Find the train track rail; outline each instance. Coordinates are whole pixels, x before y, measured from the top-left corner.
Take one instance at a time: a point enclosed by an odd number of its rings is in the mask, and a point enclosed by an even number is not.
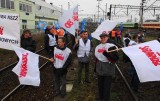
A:
[[[30,86],[26,86],[18,84],[18,80],[14,80],[14,81],[16,81],[11,83],[13,83],[12,87],[14,84],[14,89],[13,86],[11,90],[10,88],[10,91],[6,93],[2,96],[0,96],[2,98],[1,101],[4,101],[8,99],[12,100],[16,97],[14,95],[20,94],[26,90],[27,91],[28,94],[24,96],[30,95]],[[132,90],[129,85],[125,77],[122,73],[118,66],[116,65],[118,71],[124,82],[126,87],[128,90],[129,93],[130,91],[130,94],[132,97],[134,101],[138,101],[138,98],[137,97]],[[45,69],[44,71],[49,71],[50,69],[49,65],[46,65],[50,62],[46,61],[45,60],[45,64],[44,62],[40,67],[40,70],[43,70],[41,69],[48,66],[48,69],[47,70]],[[17,62],[13,63],[7,66],[3,69],[2,68],[1,72],[3,71],[7,72],[5,70],[8,68],[13,67],[16,63]],[[43,85],[41,86],[49,85],[48,86],[52,89],[54,88],[52,84],[54,82],[51,78],[50,80],[52,81],[48,84],[46,84],[44,85],[44,83],[42,83]],[[6,81],[4,80],[2,81],[6,82],[10,81],[8,80],[7,79],[11,78],[7,76],[9,75],[7,75]],[[51,96],[52,95],[47,95],[46,93],[45,98],[42,99],[46,100],[47,98],[47,96]],[[42,50],[37,51],[37,53],[41,52],[45,49],[40,49]],[[48,93],[53,94],[53,92],[49,91],[47,91]],[[34,95],[32,99],[31,97],[30,100],[35,99],[34,97],[35,97]],[[17,79],[17,77],[15,77],[15,75],[14,74],[14,79],[16,78]],[[38,92],[43,92],[41,88],[41,91]],[[48,74],[44,74],[42,75],[46,75]],[[69,41],[68,46],[70,43]],[[42,77],[44,78],[43,80],[46,78]],[[7,85],[9,85],[8,83]],[[29,89],[27,90],[25,89]],[[54,100],[54,97],[53,98]]]
[[[4,88],[0,88],[0,90],[4,93],[1,93],[0,97],[1,101],[4,101],[8,99],[9,98],[13,99],[10,97],[13,96],[16,92],[17,91],[21,90],[21,88],[23,89],[29,86],[20,85],[17,79],[17,77],[11,70],[17,63],[18,61],[15,62],[7,66],[2,69],[1,69],[0,73],[1,73],[0,79],[1,79],[0,85]],[[51,65],[49,65],[48,66],[49,62],[47,59],[47,61],[43,59],[40,59],[41,63],[40,61],[41,65],[39,69],[42,70],[43,67],[47,66],[51,68]],[[38,50],[36,53],[39,53],[44,51],[44,47],[43,49]],[[66,45],[68,46],[71,42],[71,41]],[[43,56],[45,56],[44,54]],[[43,64],[42,62],[43,60]]]

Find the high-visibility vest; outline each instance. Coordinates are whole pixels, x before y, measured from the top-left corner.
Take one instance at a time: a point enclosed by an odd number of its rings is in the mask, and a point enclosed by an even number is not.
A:
[[[79,39],[79,47],[77,52],[77,56],[80,57],[84,57],[86,53],[87,56],[89,56],[89,54],[91,47],[91,41],[88,39],[86,44],[84,44],[83,39]]]
[[[121,35],[121,31],[117,31],[117,36],[120,37]]]
[[[63,37],[65,33],[63,29],[58,29],[57,31],[57,35],[61,37],[62,35]]]
[[[111,37],[116,37],[116,31],[111,31]]]
[[[54,67],[57,68],[63,68],[63,67],[65,63],[68,58],[68,57],[71,52],[71,50],[70,49],[66,47],[66,49],[62,50],[59,49],[55,47],[54,50],[54,60],[55,58]]]

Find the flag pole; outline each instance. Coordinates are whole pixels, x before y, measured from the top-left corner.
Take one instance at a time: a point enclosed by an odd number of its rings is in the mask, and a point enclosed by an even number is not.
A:
[[[116,51],[122,50],[122,48],[119,48],[114,50],[108,51],[107,50],[108,53]]]
[[[40,57],[45,59],[51,61],[50,59],[41,55],[39,55]]]

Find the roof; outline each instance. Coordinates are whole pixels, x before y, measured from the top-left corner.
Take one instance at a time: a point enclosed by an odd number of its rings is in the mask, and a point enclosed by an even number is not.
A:
[[[48,8],[60,11],[62,10],[58,7],[45,2],[46,1],[38,0],[32,0],[35,1],[35,4]]]

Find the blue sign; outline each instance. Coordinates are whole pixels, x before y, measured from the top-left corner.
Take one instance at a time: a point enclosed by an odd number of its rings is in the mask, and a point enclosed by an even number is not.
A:
[[[48,23],[43,21],[39,21],[38,24],[37,28],[44,31],[48,25]]]

